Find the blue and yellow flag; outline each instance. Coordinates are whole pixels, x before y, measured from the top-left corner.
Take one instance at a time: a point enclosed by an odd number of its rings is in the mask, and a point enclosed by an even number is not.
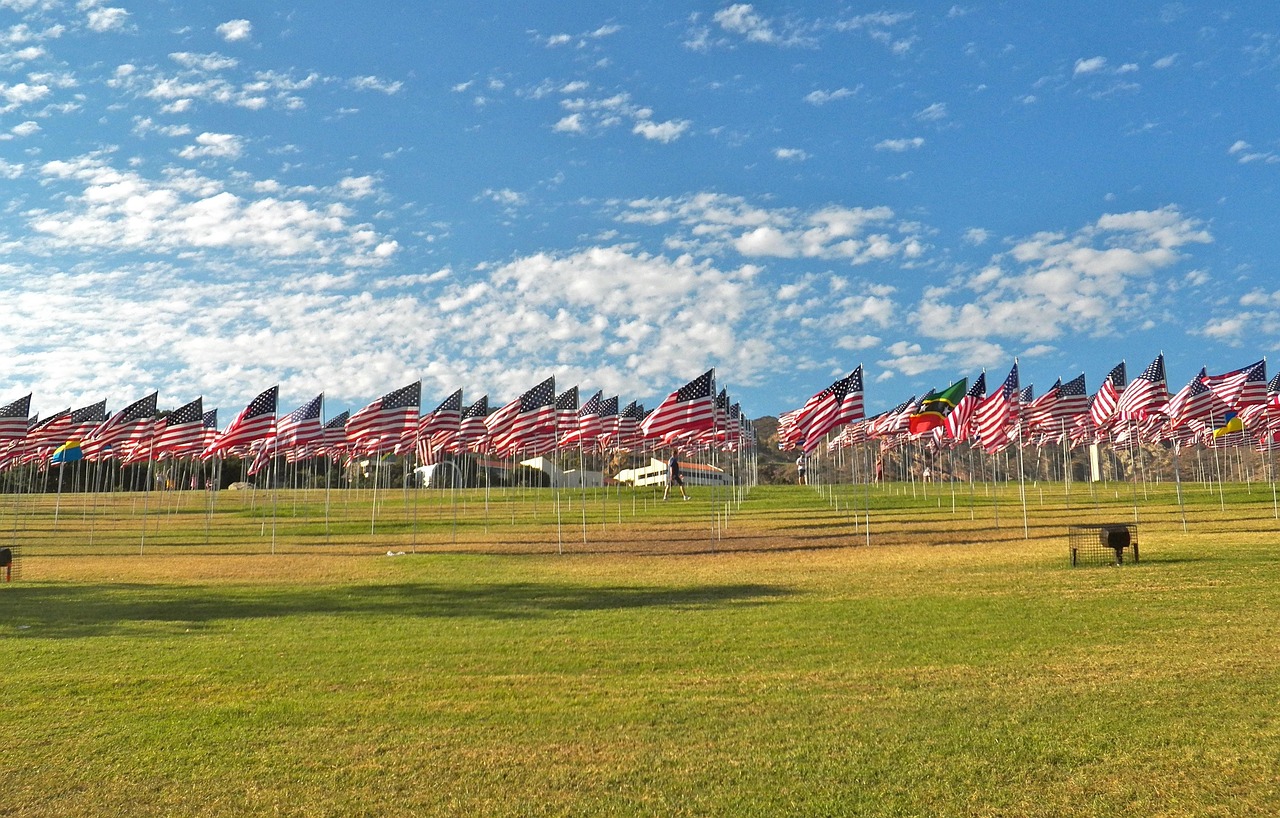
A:
[[[1225,414],[1223,424],[1212,431],[1212,438],[1215,440],[1233,433],[1243,432],[1243,423],[1236,412],[1232,411]]]
[[[72,439],[67,441],[62,445],[57,448],[51,456],[50,463],[55,465],[65,463],[75,462],[83,459],[83,453],[78,439]]]

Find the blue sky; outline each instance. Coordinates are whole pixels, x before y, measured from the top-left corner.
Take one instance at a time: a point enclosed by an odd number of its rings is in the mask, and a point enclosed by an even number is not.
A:
[[[458,387],[498,405],[546,378],[650,404],[711,366],[750,417],[786,411],[862,362],[870,413],[987,368],[999,379],[1018,356],[1024,386],[1087,373],[1090,393],[1121,358],[1134,375],[1163,350],[1173,391],[1200,370],[1228,371],[1267,355],[1280,337],[1276,183],[1280,175],[1280,8],[1270,3],[922,3],[903,5],[636,2],[631,4],[447,2],[290,3],[0,0],[0,296],[6,306],[0,402],[29,392],[42,414],[107,398],[113,410],[156,388],[163,408],[200,396],[230,417],[262,389],[280,382],[282,412],[324,390],[328,417],[421,377],[428,410]]]

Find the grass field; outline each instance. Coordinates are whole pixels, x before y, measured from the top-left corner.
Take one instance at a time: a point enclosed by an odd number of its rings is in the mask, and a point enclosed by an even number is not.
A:
[[[1172,486],[976,487],[761,487],[742,503],[728,493],[663,504],[650,494],[426,494],[327,498],[321,492],[210,498],[200,494],[137,496],[0,497],[0,544],[21,548],[20,576],[0,589],[0,815],[602,815],[1133,816],[1274,815],[1280,807],[1280,728],[1273,699],[1280,682],[1280,533],[1271,486],[1185,487],[1181,506]],[[1136,504],[1142,562],[1071,568],[1065,531],[1072,522],[1134,521]]]

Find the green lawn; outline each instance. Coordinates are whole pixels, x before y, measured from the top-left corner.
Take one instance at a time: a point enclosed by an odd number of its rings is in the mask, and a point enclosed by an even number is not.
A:
[[[421,506],[416,528],[351,542],[292,529],[273,556],[258,526],[240,529],[253,542],[204,541],[205,514],[174,515],[139,556],[135,516],[103,513],[92,520],[97,535],[119,529],[121,544],[90,544],[82,528],[55,535],[37,508],[14,526],[26,535],[21,579],[0,588],[0,663],[2,680],[0,815],[636,815],[1205,816],[1274,815],[1280,808],[1280,729],[1273,700],[1280,683],[1280,533],[1269,485],[1186,492],[1187,532],[1171,486],[1151,487],[1140,501],[1142,563],[1070,568],[1064,526],[1079,519],[1133,519],[1133,492],[1053,487],[1043,503],[1029,486],[1026,535],[1017,485],[992,498],[910,486],[760,489],[744,502],[631,505],[621,496],[589,522],[588,542],[557,540],[549,496],[512,498],[513,520],[481,522],[474,501],[457,537],[442,513],[429,531]],[[389,540],[397,551],[412,538],[419,552],[388,558]],[[408,520],[408,504],[386,518]]]

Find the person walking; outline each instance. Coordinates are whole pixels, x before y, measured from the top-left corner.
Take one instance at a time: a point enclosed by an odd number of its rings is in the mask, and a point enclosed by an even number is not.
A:
[[[806,485],[807,481],[806,477],[807,471],[807,460],[805,454],[802,452],[797,458],[796,462],[797,476],[797,481],[799,485]]]
[[[683,473],[676,452],[673,450],[667,462],[666,480],[664,488],[663,501],[667,500],[670,489],[673,485],[678,486],[683,499],[687,501],[690,499],[685,489]]]

